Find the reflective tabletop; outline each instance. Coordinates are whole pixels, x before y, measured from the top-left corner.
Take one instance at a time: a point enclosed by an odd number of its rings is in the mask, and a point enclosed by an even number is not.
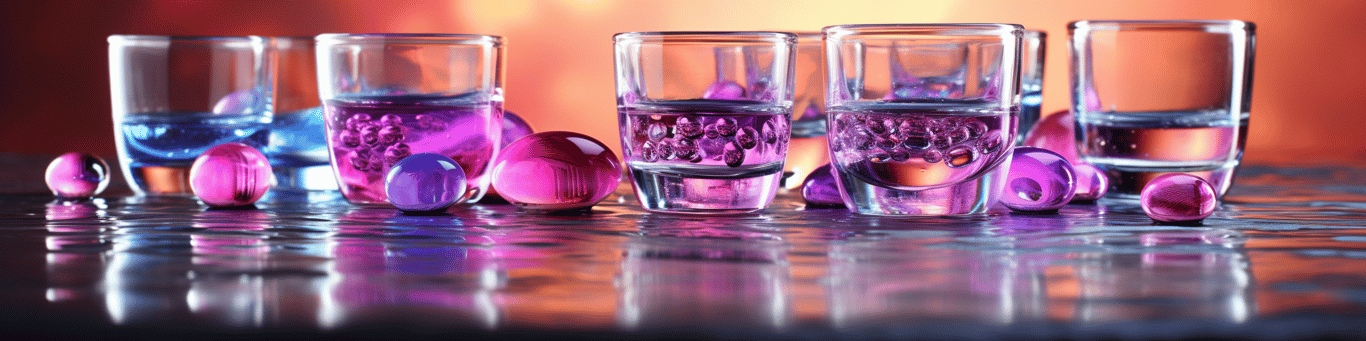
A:
[[[6,304],[0,316],[10,330],[52,336],[96,337],[165,334],[298,337],[532,335],[566,338],[635,337],[718,338],[1156,338],[1227,337],[1268,339],[1366,336],[1366,169],[1245,167],[1219,210],[1199,226],[1157,225],[1132,204],[1109,202],[1069,205],[1055,214],[1021,214],[998,208],[986,216],[963,218],[892,218],[855,215],[841,209],[805,209],[798,191],[784,192],[763,214],[721,217],[651,214],[640,210],[627,185],[588,213],[553,215],[522,213],[510,205],[480,204],[455,207],[438,216],[409,216],[394,209],[352,206],[334,192],[274,193],[251,209],[211,210],[189,197],[141,197],[117,193],[82,202],[55,202],[49,193],[0,195],[0,296]],[[32,188],[13,176],[0,189]]]

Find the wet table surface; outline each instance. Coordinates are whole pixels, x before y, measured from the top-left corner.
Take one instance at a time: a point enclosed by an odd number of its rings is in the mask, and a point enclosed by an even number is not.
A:
[[[764,214],[732,217],[699,217],[651,214],[641,211],[626,188],[583,215],[520,214],[513,206],[485,204],[452,208],[446,216],[406,216],[395,209],[352,207],[334,193],[276,194],[248,210],[208,210],[191,198],[106,195],[91,201],[61,204],[45,194],[0,194],[0,296],[5,303],[0,316],[9,332],[58,337],[204,335],[331,339],[349,336],[433,337],[507,335],[567,338],[636,337],[725,338],[1152,338],[1227,337],[1271,339],[1366,336],[1366,169],[1244,167],[1221,208],[1200,226],[1157,225],[1136,207],[1113,203],[1069,205],[1055,214],[1014,214],[1002,210],[974,218],[883,218],[854,215],[842,210],[805,209],[797,192],[784,192]],[[34,186],[11,175],[4,189],[17,193]]]

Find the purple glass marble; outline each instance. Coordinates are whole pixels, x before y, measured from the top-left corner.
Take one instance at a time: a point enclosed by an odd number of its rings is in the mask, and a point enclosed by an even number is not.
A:
[[[1053,211],[1065,206],[1075,195],[1075,178],[1071,164],[1062,156],[1046,149],[1031,147],[1017,147],[1013,152],[1012,161],[1006,181],[1006,188],[1000,201],[1011,209],[1019,211]]]
[[[500,147],[505,148],[514,141],[524,136],[530,135],[534,132],[530,125],[519,116],[512,112],[505,109],[502,124],[501,143]]]
[[[1022,145],[1047,149],[1064,157],[1072,164],[1081,163],[1078,156],[1074,132],[1075,120],[1069,110],[1062,110],[1048,115],[1035,124],[1034,128],[1030,130]]]
[[[1177,223],[1188,222],[1197,222],[1211,215],[1217,205],[1217,199],[1213,186],[1202,178],[1187,174],[1173,173],[1159,176],[1150,181],[1140,193],[1140,203],[1143,210],[1148,216],[1157,221]]]
[[[1073,163],[1073,170],[1076,177],[1076,193],[1073,199],[1075,201],[1093,201],[1102,197],[1107,193],[1109,185],[1109,180],[1106,174],[1098,168],[1090,164],[1078,163]]]
[[[719,81],[710,85],[705,91],[702,97],[706,99],[735,100],[740,99],[744,99],[746,96],[744,87],[734,82],[724,81]]]
[[[829,163],[815,169],[807,176],[802,188],[802,197],[807,203],[809,207],[844,207],[845,205],[839,191],[833,171],[832,167]]]
[[[190,186],[194,194],[207,205],[217,207],[243,206],[255,203],[271,188],[273,180],[272,169],[266,157],[253,147],[241,143],[234,142],[221,144],[210,148],[194,160],[189,174]]]
[[[393,165],[385,179],[385,187],[388,200],[396,207],[406,212],[425,212],[442,211],[458,202],[464,193],[466,186],[466,176],[464,170],[452,159],[442,155],[430,153],[417,153],[403,158]]]
[[[84,153],[70,152],[59,156],[50,163],[45,172],[45,182],[56,196],[69,199],[87,198],[97,195],[105,189],[109,182],[109,167],[105,161],[96,156]]]
[[[231,93],[220,99],[215,105],[211,111],[215,114],[244,114],[251,113],[257,105],[258,97],[254,90],[240,90]]]
[[[602,143],[588,136],[572,132],[552,131],[533,134],[512,143],[495,160],[492,182],[506,200],[524,209],[535,211],[553,211],[586,209],[600,201],[617,189],[622,173],[621,163],[613,152]]]

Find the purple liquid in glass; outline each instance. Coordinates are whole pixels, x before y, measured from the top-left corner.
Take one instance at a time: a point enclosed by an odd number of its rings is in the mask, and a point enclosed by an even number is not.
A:
[[[502,105],[501,101],[483,102],[465,100],[460,97],[442,97],[414,95],[396,96],[358,97],[326,101],[325,117],[328,139],[333,164],[343,196],[354,204],[387,204],[384,186],[384,177],[392,166],[406,156],[418,153],[433,153],[450,157],[466,171],[466,190],[460,197],[461,202],[476,201],[488,191],[490,161],[499,149],[502,117]]]

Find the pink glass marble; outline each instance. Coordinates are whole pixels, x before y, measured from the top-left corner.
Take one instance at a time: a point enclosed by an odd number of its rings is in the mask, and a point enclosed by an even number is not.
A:
[[[1073,199],[1075,201],[1093,201],[1102,197],[1107,193],[1109,185],[1109,180],[1107,175],[1097,167],[1089,164],[1085,164],[1073,163],[1073,170],[1076,177],[1076,193]]]
[[[845,205],[841,196],[834,177],[832,166],[829,163],[815,169],[807,176],[802,188],[802,197],[807,203],[809,207],[844,207]]]
[[[96,156],[84,153],[70,152],[59,156],[50,163],[45,172],[45,182],[56,196],[69,199],[89,198],[102,192],[107,186],[109,182],[109,167],[105,161]]]
[[[1031,147],[1019,147],[1014,149],[1011,165],[1006,180],[1006,188],[1000,200],[1009,208],[1019,211],[1053,211],[1065,206],[1075,195],[1075,178],[1071,164],[1061,156],[1046,149]]]
[[[226,207],[250,205],[260,199],[271,187],[273,180],[272,169],[267,158],[255,148],[241,143],[233,142],[221,144],[210,148],[194,160],[189,174],[190,186],[194,194],[207,205],[214,207]]]
[[[1070,163],[1075,164],[1081,163],[1077,151],[1075,132],[1075,120],[1069,110],[1062,110],[1051,114],[1041,119],[1027,135],[1023,143],[1026,146],[1036,147],[1050,150],[1066,158]]]
[[[727,81],[719,81],[710,85],[705,91],[702,98],[709,99],[733,100],[740,99],[744,99],[746,96],[746,89],[742,86],[736,83]]]
[[[1202,178],[1187,174],[1173,173],[1159,176],[1150,181],[1140,193],[1140,203],[1143,210],[1148,216],[1157,221],[1162,222],[1180,223],[1185,222],[1197,222],[1211,215],[1217,205],[1217,199],[1213,186]]]
[[[443,211],[459,201],[466,187],[466,176],[464,170],[452,159],[438,154],[428,153],[419,153],[400,159],[388,172],[385,181],[386,196],[393,205],[406,212],[424,212]]]
[[[502,123],[501,147],[505,149],[507,145],[520,138],[535,133],[530,125],[519,116],[512,112],[505,110]]]
[[[602,143],[588,136],[572,132],[552,131],[533,134],[512,143],[496,158],[493,173],[493,184],[508,201],[525,209],[535,211],[553,211],[586,209],[597,203],[617,189],[622,173],[621,163],[614,153]]]

